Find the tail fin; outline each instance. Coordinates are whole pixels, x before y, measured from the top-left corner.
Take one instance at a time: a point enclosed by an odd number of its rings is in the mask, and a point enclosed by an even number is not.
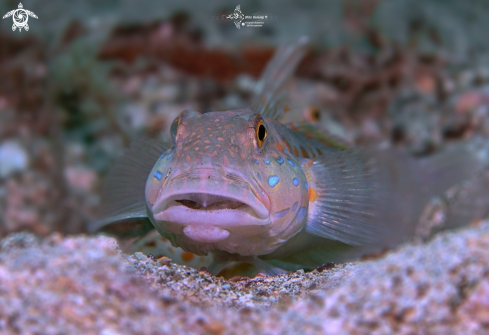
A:
[[[460,188],[455,196],[455,199],[450,199],[446,216],[446,221],[442,228],[445,229],[449,229],[456,228],[468,223],[473,220],[479,220],[485,218],[489,213],[489,171],[484,171],[483,173],[479,173]]]

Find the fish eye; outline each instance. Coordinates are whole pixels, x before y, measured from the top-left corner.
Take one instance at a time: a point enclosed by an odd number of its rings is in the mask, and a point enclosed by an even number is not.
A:
[[[260,148],[262,147],[267,136],[267,130],[264,124],[263,120],[260,120],[256,126],[255,133],[256,131],[256,136],[258,147]]]
[[[313,106],[314,107],[311,107],[309,111],[310,115],[310,118],[312,122],[317,122],[319,121],[321,117],[319,109],[317,107]]]
[[[181,123],[181,116],[178,116],[172,123],[170,128],[171,136],[174,143],[178,127]]]

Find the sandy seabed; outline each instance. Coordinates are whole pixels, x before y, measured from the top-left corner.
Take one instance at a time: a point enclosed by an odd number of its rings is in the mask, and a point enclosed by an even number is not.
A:
[[[415,243],[404,245],[380,258],[366,262],[341,264],[331,269],[306,273],[301,271],[273,277],[239,278],[232,280],[214,277],[206,272],[174,264],[168,259],[153,260],[140,253],[128,256],[120,251],[113,238],[78,236],[64,237],[55,234],[41,240],[30,234],[16,233],[1,240],[0,263],[0,333],[5,334],[182,334],[186,333],[209,334],[406,334],[487,334],[489,330],[489,222],[483,221],[462,230],[441,234],[425,244]]]

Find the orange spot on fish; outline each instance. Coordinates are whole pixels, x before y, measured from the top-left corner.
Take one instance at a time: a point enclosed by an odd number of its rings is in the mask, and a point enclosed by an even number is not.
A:
[[[299,156],[298,150],[295,146],[294,148],[294,154],[295,156]]]
[[[191,156],[187,155],[186,158],[187,163],[190,163],[191,158],[189,157]]]
[[[223,141],[225,140],[221,137],[218,137],[217,140],[219,141]]]
[[[224,166],[229,166],[230,164],[229,160],[227,156],[228,155],[223,155],[223,160]]]
[[[233,151],[229,148],[228,149],[228,150],[232,158],[234,158],[235,155]]]
[[[181,256],[183,261],[186,262],[188,262],[194,259],[195,255],[193,253],[189,252],[183,252]]]
[[[197,151],[201,148],[198,147],[195,147],[194,150]]]
[[[300,147],[302,156],[305,158],[310,158],[310,157],[307,151],[302,147]]]
[[[217,156],[217,151],[216,150],[210,155],[213,156]]]
[[[172,247],[168,247],[168,251],[172,254],[174,253],[174,249]]]
[[[207,149],[211,146],[208,145],[203,148],[206,149]]]
[[[284,147],[284,145],[282,143],[278,142],[277,143],[277,150],[281,152],[283,151]]]
[[[298,131],[297,127],[292,123],[289,123],[289,127],[294,131]]]
[[[310,187],[309,187],[308,191],[309,201],[311,202],[315,202],[318,196],[318,194],[314,188]]]
[[[290,111],[290,109],[288,105],[285,105],[283,108],[284,112],[286,112]]]
[[[307,167],[308,167],[314,163],[314,161],[315,160],[311,159],[304,165]]]
[[[204,140],[204,143],[210,143],[210,141],[208,140]]]

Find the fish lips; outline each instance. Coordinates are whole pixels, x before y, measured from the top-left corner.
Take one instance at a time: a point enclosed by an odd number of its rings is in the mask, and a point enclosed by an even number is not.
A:
[[[202,179],[188,179],[183,183],[171,182],[161,191],[152,208],[153,216],[157,225],[163,225],[162,229],[177,234],[183,234],[192,240],[203,243],[210,243],[225,240],[232,234],[245,237],[249,236],[266,234],[272,221],[269,219],[270,211],[255,195],[250,185],[218,180]]]

